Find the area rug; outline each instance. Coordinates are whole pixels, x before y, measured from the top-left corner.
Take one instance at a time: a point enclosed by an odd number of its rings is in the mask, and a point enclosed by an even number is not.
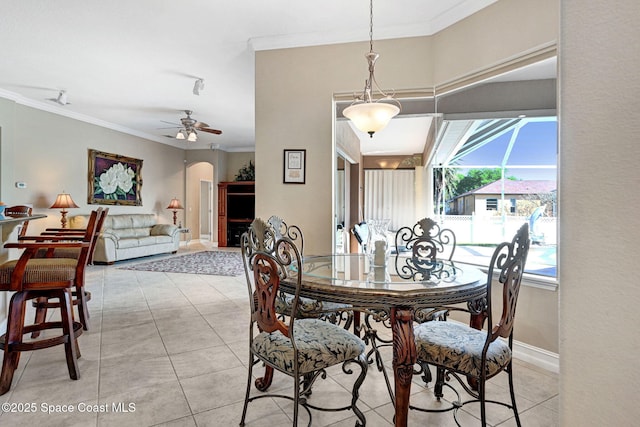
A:
[[[163,272],[213,275],[232,276],[236,276],[244,273],[241,256],[240,252],[220,251],[203,251],[200,252],[183,255],[142,263],[120,267],[122,269],[131,270]]]

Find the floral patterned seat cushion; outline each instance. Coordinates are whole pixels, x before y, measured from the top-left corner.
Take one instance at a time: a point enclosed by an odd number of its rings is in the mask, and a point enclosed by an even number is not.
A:
[[[304,374],[338,364],[348,360],[358,358],[365,350],[365,343],[353,334],[336,325],[315,319],[301,319],[294,323],[294,334],[298,350],[299,366],[299,373]],[[252,351],[262,359],[287,372],[293,374],[293,348],[290,340],[278,331],[273,333],[261,333],[253,338]]]
[[[298,307],[299,317],[317,317],[324,312],[335,311],[346,311],[351,310],[352,306],[345,304],[336,303],[324,301],[319,301],[308,298],[300,298]],[[285,294],[285,298],[277,298],[275,304],[277,314],[280,313],[290,316],[292,303],[294,296],[289,294]]]
[[[480,377],[481,355],[486,339],[486,331],[477,330],[468,326],[453,322],[427,322],[416,326],[414,330],[418,359],[430,363],[437,364],[456,371],[476,377]],[[506,342],[498,338],[489,347],[487,354],[487,375],[492,376],[508,364],[511,357],[511,351]]]

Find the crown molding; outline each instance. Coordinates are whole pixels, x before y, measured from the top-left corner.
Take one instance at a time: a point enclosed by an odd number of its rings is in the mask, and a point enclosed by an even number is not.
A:
[[[419,22],[400,25],[381,27],[376,27],[374,39],[379,40],[426,36],[432,35],[496,2],[498,0],[467,0],[460,3],[443,13],[435,17],[430,22]],[[360,30],[349,30],[337,32],[319,32],[259,37],[255,37],[248,40],[249,47],[255,51],[326,45],[368,41],[368,34]]]

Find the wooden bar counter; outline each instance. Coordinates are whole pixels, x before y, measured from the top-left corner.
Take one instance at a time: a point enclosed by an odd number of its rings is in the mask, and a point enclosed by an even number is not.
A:
[[[26,221],[30,221],[47,217],[47,215],[41,214],[35,214],[35,215],[15,217],[7,217],[3,215],[0,215],[0,232],[2,237],[0,248],[0,263],[3,263],[8,260],[8,251],[4,248],[4,244],[17,226]],[[0,334],[4,333],[6,329],[6,321],[11,293],[7,292],[3,292],[0,296]]]

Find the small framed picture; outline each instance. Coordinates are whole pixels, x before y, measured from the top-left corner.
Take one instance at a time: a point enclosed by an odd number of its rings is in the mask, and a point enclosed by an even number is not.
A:
[[[301,184],[305,184],[306,162],[306,149],[292,150],[288,150],[284,149],[284,160],[283,183]]]

